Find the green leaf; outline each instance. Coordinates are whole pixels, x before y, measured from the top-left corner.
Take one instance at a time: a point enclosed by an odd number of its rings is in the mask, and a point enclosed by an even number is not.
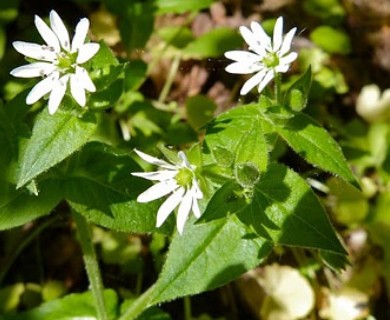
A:
[[[95,301],[90,291],[85,293],[71,294],[61,299],[54,300],[44,303],[38,307],[25,312],[15,314],[3,315],[3,320],[30,320],[34,319],[45,320],[66,320],[89,319],[97,319]],[[118,298],[114,290],[104,290],[104,297],[109,319],[112,320],[117,319],[117,314]]]
[[[195,129],[199,129],[212,119],[217,106],[214,101],[203,95],[198,95],[190,97],[186,100],[186,110],[189,124]]]
[[[157,7],[157,14],[174,13],[183,13],[189,11],[197,11],[209,7],[215,0],[185,0],[187,1],[179,0],[154,0],[154,2]]]
[[[194,37],[191,30],[187,27],[181,26],[168,26],[157,30],[159,36],[167,43],[177,48],[183,48],[190,43],[190,42],[194,40]]]
[[[224,285],[259,264],[270,252],[270,244],[263,239],[247,239],[248,229],[233,216],[228,219],[215,220],[209,223],[192,225],[188,221],[183,235],[176,233],[172,241],[164,267],[155,286],[151,300],[153,304],[159,303],[187,295],[192,295]]]
[[[340,147],[333,139],[328,132],[310,117],[302,113],[298,113],[293,118],[286,122],[284,126],[275,126],[275,128],[281,137],[288,143],[291,148],[307,161],[313,165],[342,178],[353,185],[358,186],[357,182],[350,169]]]
[[[114,55],[110,48],[108,46],[104,41],[100,41],[99,43],[100,47],[98,52],[96,54],[91,60],[91,65],[93,69],[99,69],[104,68],[110,66],[118,66],[119,64],[118,60],[117,59]]]
[[[121,11],[117,13],[119,17],[119,27],[121,38],[126,49],[129,53],[135,49],[143,48],[148,40],[154,29],[154,17],[155,7],[151,1],[121,1],[123,7]]]
[[[250,204],[245,207],[238,213],[238,217],[245,223],[252,226],[260,236],[273,241],[276,244],[292,246],[296,246],[320,249],[340,254],[345,254],[346,252],[338,239],[326,213],[316,196],[304,179],[294,172],[281,164],[271,164],[268,171],[262,176],[260,180],[255,186]]]
[[[189,43],[183,50],[183,54],[185,58],[192,58],[199,59],[211,57],[217,57],[222,56],[224,52],[240,47],[242,43],[242,39],[240,35],[235,31],[229,28],[222,27],[220,28],[214,29],[209,32],[204,34],[192,42]]]
[[[94,133],[97,125],[94,114],[87,113],[82,116],[75,115],[66,111],[58,110],[54,115],[50,115],[45,108],[37,118],[33,130],[32,135],[21,158],[21,166],[18,178],[17,188],[20,188],[43,172],[54,166],[69,156],[83,146]]]
[[[125,65],[125,69],[124,90],[126,91],[135,90],[133,91],[138,90],[146,78],[147,69],[147,65],[144,61],[140,60],[134,60]]]
[[[310,35],[310,39],[320,47],[326,51],[330,53],[336,53],[345,55],[351,53],[351,45],[350,40],[348,36],[344,31],[333,28],[329,26],[320,26],[315,29]]]
[[[248,168],[250,166],[254,167],[259,174],[266,169],[268,162],[268,153],[266,141],[262,129],[262,123],[260,119],[260,111],[254,106],[249,105],[233,109],[217,117],[207,128],[205,140],[207,147],[205,151],[210,151],[215,161],[223,167],[227,167],[233,164],[237,167],[244,165]]]
[[[44,180],[39,183],[38,190],[38,195],[30,194],[24,189],[15,190],[15,186],[4,182],[0,181],[0,230],[3,230],[15,227],[20,226],[37,218],[50,213],[62,199],[62,192],[58,181],[50,180]]]
[[[297,111],[301,111],[306,107],[310,90],[312,77],[311,68],[310,66],[303,75],[297,80],[293,83],[286,93],[285,104],[289,106],[292,110]]]
[[[141,172],[142,170],[136,162],[129,156],[107,145],[96,142],[91,142],[85,146],[81,152],[72,158],[69,167],[74,167],[73,172],[69,174],[63,185],[65,197],[72,207],[90,221],[97,224],[114,230],[128,232],[149,232],[155,230],[156,212],[160,202],[156,201],[149,203],[138,203],[136,199],[138,195],[147,189],[150,185],[146,180],[132,176],[131,172]],[[171,229],[172,225],[168,223],[158,230],[163,232]]]

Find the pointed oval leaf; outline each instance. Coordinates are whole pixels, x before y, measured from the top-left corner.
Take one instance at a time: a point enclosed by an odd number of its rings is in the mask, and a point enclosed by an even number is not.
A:
[[[54,115],[50,115],[46,108],[38,117],[35,123],[31,137],[22,156],[20,170],[18,177],[17,188],[20,188],[43,172],[54,166],[69,156],[83,146],[94,133],[97,125],[95,115],[88,112],[82,116],[78,116],[66,111],[58,110]]]
[[[254,239],[246,238],[249,230],[233,215],[232,218],[216,220],[208,223],[192,225],[188,222],[183,235],[175,234],[171,244],[165,265],[154,288],[151,300],[153,304],[159,303],[187,295],[193,295],[225,284],[259,264],[268,254],[271,248],[270,244],[263,239],[258,238]]]
[[[49,301],[31,310],[15,314],[7,314],[2,316],[2,320],[30,320],[34,319],[55,320],[78,320],[83,319],[87,320],[97,319],[96,308],[96,304],[91,292],[84,292],[86,293],[69,294],[63,298]],[[117,319],[118,301],[118,297],[114,290],[107,289],[103,292],[109,320]]]
[[[26,190],[23,189],[15,190],[15,186],[4,182],[0,182],[0,230],[3,230],[19,226],[31,221],[39,217],[49,214],[54,207],[60,202],[62,195],[59,182],[54,180],[44,180],[39,183],[38,190],[38,195],[31,194]]]
[[[300,113],[291,119],[283,126],[275,126],[275,128],[281,137],[287,142],[290,147],[307,161],[313,165],[342,178],[353,185],[359,186],[349,167],[340,147],[326,130],[324,129],[310,117],[302,113]]]
[[[308,184],[296,173],[290,169],[280,164],[272,164],[256,185],[251,203],[238,213],[238,217],[245,223],[252,226],[259,235],[280,245],[297,246],[322,249],[323,250],[345,255],[346,253],[337,236],[324,209],[316,196]]]

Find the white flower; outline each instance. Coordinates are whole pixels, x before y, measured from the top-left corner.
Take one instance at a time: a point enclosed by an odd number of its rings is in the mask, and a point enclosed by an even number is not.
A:
[[[160,227],[177,206],[178,207],[177,220],[177,228],[180,234],[182,234],[186,220],[187,220],[191,210],[197,219],[201,214],[198,204],[198,200],[203,198],[195,173],[195,167],[189,163],[184,153],[179,151],[178,156],[182,162],[178,164],[171,164],[163,160],[161,160],[136,150],[135,151],[140,157],[147,162],[159,166],[161,170],[153,172],[140,172],[132,173],[132,175],[159,182],[149,188],[138,196],[137,201],[142,203],[152,201],[160,198],[166,195],[171,194],[160,207],[157,213],[157,221],[156,226]]]
[[[46,44],[43,45],[21,41],[14,41],[13,46],[18,52],[35,61],[29,64],[14,69],[9,73],[16,77],[26,78],[43,77],[43,79],[35,85],[27,96],[26,103],[30,105],[34,103],[50,92],[48,107],[50,114],[54,114],[57,110],[63,98],[66,91],[68,82],[70,83],[70,90],[71,94],[79,105],[83,107],[86,103],[86,91],[94,92],[96,89],[85,68],[80,66],[94,56],[99,49],[99,43],[84,43],[86,38],[89,27],[89,20],[86,18],[81,19],[76,27],[74,36],[71,43],[70,41],[69,34],[62,20],[53,9],[50,13],[50,28],[39,16],[35,16],[35,24],[38,31]]]
[[[244,26],[240,26],[240,31],[244,39],[248,45],[251,52],[238,50],[225,52],[225,57],[235,61],[226,67],[226,72],[237,74],[244,74],[257,73],[246,81],[240,92],[241,95],[245,95],[258,84],[258,92],[260,93],[270,81],[274,78],[276,73],[283,73],[287,72],[291,64],[297,57],[297,53],[293,52],[289,52],[296,28],[291,29],[283,38],[283,18],[279,17],[276,22],[273,32],[273,40],[267,35],[261,25],[256,22],[251,22],[251,29]]]
[[[357,99],[356,104],[356,110],[358,114],[368,122],[373,122],[388,121],[390,118],[390,89],[385,89],[382,94],[379,87],[375,84],[371,84],[363,87]]]

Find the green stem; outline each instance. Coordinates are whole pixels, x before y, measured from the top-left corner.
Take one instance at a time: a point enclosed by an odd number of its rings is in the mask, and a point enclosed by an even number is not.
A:
[[[186,296],[183,298],[184,302],[184,319],[187,320],[191,320],[192,318],[191,313],[192,315],[191,308],[191,301],[189,296]]]
[[[171,64],[171,68],[170,69],[166,80],[163,88],[160,94],[158,101],[161,103],[163,103],[168,95],[172,85],[177,72],[180,64],[181,56],[180,54],[176,54]]]
[[[87,222],[85,218],[77,212],[73,211],[73,216],[77,227],[79,240],[83,254],[83,257],[87,274],[91,288],[93,296],[95,300],[97,313],[99,320],[108,320],[108,315],[105,304],[104,300],[103,291],[104,289],[98,263],[94,246],[92,242],[91,232],[90,227]]]
[[[155,286],[152,286],[134,301],[118,320],[132,320],[137,318],[144,310],[152,305],[151,301],[154,293]]]
[[[280,74],[275,71],[274,72],[274,84],[275,96],[276,104],[279,106],[281,106],[282,102],[281,92],[281,78]]]

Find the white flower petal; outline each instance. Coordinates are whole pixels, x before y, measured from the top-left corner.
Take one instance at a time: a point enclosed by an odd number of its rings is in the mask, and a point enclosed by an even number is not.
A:
[[[244,84],[240,92],[241,95],[245,95],[246,94],[262,81],[267,71],[263,70],[257,73],[244,83]]]
[[[51,91],[54,85],[58,79],[59,78],[59,74],[58,72],[54,72],[53,74],[37,83],[32,89],[29,93],[26,98],[26,102],[29,106],[30,105],[34,103],[40,99],[45,95]]]
[[[244,26],[241,26],[239,30],[245,41],[251,49],[255,50],[260,46],[259,41],[259,39],[257,39],[256,34],[252,33],[252,31],[248,28]]]
[[[67,50],[65,51],[70,51],[70,43],[69,34],[62,20],[58,14],[53,10],[51,10],[50,15],[50,24],[52,29],[57,36],[63,49]]]
[[[195,217],[199,219],[201,216],[201,214],[199,206],[197,199],[193,198],[192,207],[192,211]]]
[[[28,78],[41,77],[50,74],[56,70],[56,66],[52,64],[43,62],[35,62],[37,63],[33,63],[26,65],[21,66],[14,69],[10,72],[10,74],[16,77],[24,78]]]
[[[165,161],[151,156],[140,151],[136,149],[134,149],[138,156],[145,161],[154,165],[160,166],[160,167],[177,171],[178,169],[176,166],[172,165]]]
[[[260,24],[254,21],[251,23],[251,27],[254,35],[255,35],[256,39],[255,39],[257,43],[257,47],[261,47],[267,49],[268,51],[272,49],[271,44],[271,39],[264,30]]]
[[[76,61],[78,64],[82,64],[89,60],[99,51],[100,45],[97,43],[86,43],[88,44],[84,44],[79,48],[78,53],[78,55]]]
[[[76,101],[80,106],[84,107],[86,103],[86,98],[85,89],[83,85],[80,80],[81,80],[77,73],[75,74],[71,74],[70,77],[70,88],[71,94]]]
[[[275,52],[279,50],[282,44],[283,36],[283,18],[281,17],[279,17],[276,22],[274,27],[273,34],[273,51]]]
[[[157,213],[156,226],[156,227],[160,227],[165,221],[167,218],[172,212],[179,204],[182,201],[185,190],[185,189],[181,187],[170,195],[160,207]]]
[[[184,167],[188,168],[192,170],[194,169],[192,165],[189,162],[184,152],[183,151],[179,151],[178,153],[178,157],[182,160],[182,167]]]
[[[50,114],[54,114],[57,110],[65,94],[68,80],[69,79],[69,75],[65,75],[56,81],[54,85],[49,98],[48,109]]]
[[[199,199],[203,198],[203,195],[201,191],[198,186],[196,179],[193,179],[193,184],[191,188],[192,195],[193,199],[192,206],[192,211],[196,218],[200,218],[201,214],[199,207],[198,200]]]
[[[234,62],[226,67],[225,70],[230,73],[237,74],[247,74],[257,72],[265,68],[264,67],[263,65],[259,63],[248,63],[238,62]]]
[[[293,28],[286,34],[284,38],[283,43],[280,50],[280,55],[284,55],[290,50],[293,38],[297,29],[298,28]]]
[[[130,173],[134,176],[140,177],[148,180],[155,181],[161,181],[173,179],[176,176],[177,172],[178,171],[162,170],[161,171],[147,172],[138,172]]]
[[[54,48],[55,52],[59,53],[61,49],[60,47],[60,43],[56,35],[40,17],[36,15],[35,18],[35,24],[39,33],[48,46]]]
[[[298,56],[299,55],[295,52],[293,52],[289,53],[289,54],[285,56],[280,58],[280,65],[288,65],[292,63]]]
[[[194,190],[194,194],[196,199],[201,199],[203,198],[203,194],[199,186],[197,179],[194,177],[192,181],[192,189]]]
[[[80,82],[80,83],[87,91],[91,92],[95,92],[96,90],[96,88],[94,84],[90,78],[88,73],[85,68],[77,66],[76,69],[76,74],[78,75]]]
[[[177,221],[176,222],[178,231],[181,235],[183,233],[185,222],[187,221],[192,205],[193,199],[191,190],[187,190],[179,206],[177,217]]]
[[[229,51],[224,54],[226,58],[239,62],[244,62],[251,63],[255,62],[260,61],[263,57],[257,54],[245,51],[239,50],[232,50],[234,51]]]
[[[85,41],[87,33],[89,29],[90,24],[88,19],[86,18],[82,18],[78,23],[75,29],[75,33],[73,38],[72,41],[71,48],[71,52],[75,52],[78,51]]]
[[[273,78],[274,76],[274,72],[273,70],[269,70],[264,77],[260,83],[258,87],[258,92],[260,93],[265,87]]]
[[[178,186],[175,180],[165,180],[167,181],[162,181],[152,186],[138,196],[137,201],[140,202],[144,203],[145,202],[149,202],[160,198],[170,193],[176,189],[178,188]]]
[[[17,51],[27,57],[39,60],[49,61],[52,62],[57,58],[57,54],[52,47],[40,45],[32,43],[21,41],[14,41],[12,44],[16,51]]]

